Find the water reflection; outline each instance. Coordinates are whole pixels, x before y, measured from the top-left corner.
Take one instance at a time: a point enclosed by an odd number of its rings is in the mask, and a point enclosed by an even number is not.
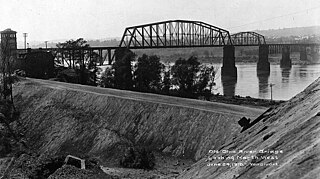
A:
[[[307,72],[306,65],[303,65],[299,66],[299,77],[302,78],[306,78],[307,76]]]
[[[261,74],[257,74],[259,85],[259,98],[264,98],[268,97],[265,95],[268,94],[268,89],[270,73],[259,73]]]
[[[273,99],[278,100],[287,100],[303,90],[315,80],[320,77],[320,64],[306,65],[293,65],[291,69],[284,69],[280,68],[279,64],[274,64],[270,66],[270,75],[264,75],[260,76],[257,75],[256,64],[244,64],[240,65],[237,65],[238,71],[238,79],[228,80],[222,79],[219,74],[219,79],[216,80],[217,84],[216,88],[214,92],[216,93],[225,94],[229,96],[236,95],[245,96],[249,96],[257,98],[270,99],[271,91],[270,86],[266,85],[271,83],[275,84],[273,88]]]
[[[288,83],[289,81],[290,74],[291,72],[291,68],[281,68],[282,83]]]
[[[223,94],[226,96],[235,96],[235,90],[237,82],[237,78],[224,76],[221,76],[221,81],[223,89]]]

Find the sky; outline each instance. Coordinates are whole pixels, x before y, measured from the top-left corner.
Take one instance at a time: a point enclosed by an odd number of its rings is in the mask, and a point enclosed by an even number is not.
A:
[[[121,37],[126,27],[154,22],[169,20],[198,20],[234,32],[253,30],[261,30],[320,25],[320,0],[0,0],[0,31],[9,28],[17,31],[17,37],[18,41],[23,41],[23,33],[28,33],[27,41],[46,41],[64,39],[76,39],[81,37],[87,39],[102,39],[116,37]]]

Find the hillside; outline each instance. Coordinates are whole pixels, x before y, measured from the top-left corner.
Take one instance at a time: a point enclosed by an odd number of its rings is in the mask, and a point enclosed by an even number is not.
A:
[[[285,28],[279,29],[257,30],[251,30],[253,31],[261,34],[268,38],[276,38],[294,36],[304,37],[307,36],[320,36],[320,26],[311,26],[309,27],[303,27]],[[93,47],[99,47],[104,46],[102,47],[111,46],[116,46],[120,45],[121,37],[115,37],[111,38],[91,39],[89,39],[83,38],[88,41],[88,44]],[[45,48],[45,43],[42,41],[33,41],[29,42],[31,48]],[[56,47],[56,44],[60,42],[61,43],[66,41],[70,39],[57,39],[55,40],[50,40],[47,45],[49,47]],[[18,41],[18,48],[24,48],[24,42],[22,41]]]
[[[319,138],[320,134],[320,77],[302,92],[294,97],[290,100],[274,109],[269,110],[254,121],[255,125],[240,134],[235,138],[228,141],[221,147],[212,146],[212,150],[218,150],[208,154],[178,177],[181,179],[213,178],[218,179],[245,179],[249,178],[254,179],[297,179],[295,178],[311,179],[320,178],[320,142]],[[218,166],[219,162],[221,166]]]
[[[260,30],[256,30],[255,32],[259,33],[267,37],[281,37],[298,36],[314,36],[312,35],[320,36],[320,26],[311,26],[309,27],[300,27],[288,28],[278,29]]]
[[[20,122],[21,131],[24,135],[24,139],[35,153],[33,157],[52,155],[70,154],[78,156],[86,156],[98,158],[102,169],[105,173],[122,178],[175,177],[183,179],[211,178],[224,179],[263,179],[267,178],[296,179],[314,179],[320,177],[320,137],[320,77],[303,91],[288,101],[268,110],[252,108],[179,98],[174,98],[165,96],[124,91],[33,79],[24,80],[15,85],[14,90],[16,105],[21,111]],[[123,154],[125,148],[132,145],[147,146],[156,153],[156,169],[149,171],[126,169],[118,166],[119,159]],[[9,157],[0,159],[0,176],[5,170],[7,176],[19,176],[24,179],[28,174],[28,168],[32,168],[28,159],[28,155],[23,154],[19,158]],[[249,128],[242,132],[237,122],[242,115],[254,118]],[[28,163],[23,165],[24,171],[18,165],[23,161]],[[60,168],[58,173],[63,173],[66,169]],[[78,173],[72,169],[71,173]]]
[[[87,156],[97,158],[101,161],[101,165],[106,168],[114,168],[107,171],[115,171],[114,167],[119,167],[119,160],[123,155],[124,151],[130,146],[145,146],[157,153],[167,156],[168,161],[174,158],[186,159],[191,162],[202,158],[212,146],[220,147],[225,141],[235,137],[241,129],[237,122],[241,117],[246,116],[252,118],[259,116],[266,108],[255,108],[231,105],[157,95],[86,86],[34,79],[25,79],[14,86],[14,96],[16,107],[21,110],[19,131],[24,135],[24,139],[32,151],[36,152],[35,156],[54,155],[64,155]],[[162,163],[156,163],[157,170],[150,172],[164,172]],[[16,175],[18,169],[14,168],[9,171],[9,176]],[[171,171],[156,175],[170,175]],[[23,171],[18,174],[23,176],[27,175]],[[20,157],[17,161],[26,160]],[[166,161],[160,157],[158,161]],[[1,166],[0,160],[0,169],[7,165]],[[10,162],[11,158],[4,161]],[[173,172],[174,176],[179,173]]]

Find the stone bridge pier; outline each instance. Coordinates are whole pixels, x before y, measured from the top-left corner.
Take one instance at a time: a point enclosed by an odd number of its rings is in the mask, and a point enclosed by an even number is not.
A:
[[[300,52],[300,60],[303,61],[307,61],[308,60],[307,55],[307,50],[306,46],[300,46],[300,50],[299,48]]]
[[[290,57],[290,46],[286,45],[285,44],[282,48],[282,58],[280,62],[280,67],[283,68],[290,68],[292,67],[292,63]]]
[[[259,57],[257,65],[257,72],[258,74],[265,73],[270,73],[270,62],[268,60],[269,50],[269,46],[267,45],[260,45],[259,48]]]
[[[317,62],[319,58],[320,54],[319,56],[319,50],[316,46],[312,46],[311,49],[311,57],[313,62]]]
[[[223,47],[223,65],[221,69],[221,75],[225,77],[228,77],[237,78],[237,69],[235,65],[235,47],[232,45],[228,45]]]

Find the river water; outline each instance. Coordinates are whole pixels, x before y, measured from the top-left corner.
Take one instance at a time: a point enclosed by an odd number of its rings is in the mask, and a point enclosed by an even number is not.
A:
[[[256,63],[251,63],[249,64],[236,64],[237,68],[238,78],[235,80],[221,80],[221,64],[213,64],[219,68],[216,77],[216,84],[215,88],[213,92],[227,95],[231,95],[250,96],[255,98],[270,99],[271,97],[271,89],[270,84],[274,84],[272,87],[272,96],[274,100],[287,100],[291,98],[297,94],[302,91],[315,80],[320,77],[320,64],[310,65],[293,65],[291,69],[281,69],[279,65],[274,65],[276,64],[270,66],[270,75],[257,75],[256,68]]]

